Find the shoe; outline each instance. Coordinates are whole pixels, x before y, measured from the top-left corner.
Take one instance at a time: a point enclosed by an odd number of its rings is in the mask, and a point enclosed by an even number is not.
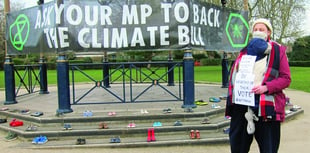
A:
[[[289,110],[285,110],[285,115],[287,115],[292,113],[293,112]]]
[[[211,102],[220,102],[222,100],[220,98],[214,97],[210,97],[209,100]]]
[[[148,114],[149,112],[147,110],[141,109],[140,113],[141,111],[141,114]]]
[[[210,122],[209,118],[206,118],[202,120],[201,123],[202,124],[210,124]]]
[[[25,131],[37,131],[37,126],[36,126],[31,125],[27,127]]]
[[[17,134],[13,132],[9,131],[7,136],[5,138],[6,141],[12,141],[17,139]]]
[[[85,117],[89,117],[93,116],[93,112],[89,110],[87,110],[83,112],[83,116]]]
[[[116,112],[109,112],[108,115],[111,116],[115,116],[116,114]]]
[[[184,112],[189,112],[187,113],[194,112],[192,108],[190,107],[187,108],[186,109],[185,107]]]
[[[15,127],[19,126],[23,126],[23,122],[21,121],[19,121],[15,119],[14,119],[10,122],[10,126]]]
[[[136,127],[135,123],[129,123],[127,127],[129,128],[133,128]]]
[[[222,100],[226,100],[227,98],[227,96],[225,95],[219,96],[219,99]]]
[[[147,142],[151,142],[152,140],[151,141],[151,136],[152,132],[150,128],[148,130]]]
[[[195,132],[196,135],[195,136],[196,139],[200,139],[200,132],[201,131],[197,130]]]
[[[231,116],[225,116],[226,121],[227,120],[231,120]]]
[[[110,143],[120,143],[121,141],[119,135],[118,137],[114,137],[110,139]]]
[[[301,106],[295,105],[293,105],[293,108],[297,109],[301,109]]]
[[[154,128],[151,128],[151,141],[156,141],[155,135]]]
[[[64,126],[64,128],[62,129],[67,130],[72,130],[71,124],[65,123]]]
[[[150,128],[149,127],[148,132],[147,142],[156,141],[154,130],[154,128]]]
[[[82,138],[78,138],[76,142],[76,145],[82,145],[86,144],[86,139]]]
[[[30,113],[30,110],[28,109],[23,109],[25,110],[22,110],[21,109],[20,114],[25,115]]]
[[[34,144],[45,144],[48,140],[46,136],[38,136],[40,137],[35,137],[32,142]]]
[[[160,122],[154,122],[153,125],[153,127],[161,127],[162,125],[162,123]]]
[[[224,134],[229,134],[230,130],[230,128],[224,128],[223,130]]]
[[[211,107],[211,108],[216,109],[220,108],[222,107],[216,104],[212,104]]]
[[[208,102],[204,102],[203,100],[199,100],[195,101],[195,104],[201,106],[208,105]]]
[[[299,110],[298,109],[293,107],[289,109],[291,112],[295,112]]]
[[[165,108],[164,110],[163,108],[163,113],[172,113],[172,110],[169,108]]]
[[[175,126],[182,126],[181,120],[180,122],[179,120],[175,122],[174,125]]]
[[[0,123],[6,123],[7,121],[7,119],[0,119]]]
[[[31,114],[31,116],[38,117],[43,115],[43,112],[35,112]]]
[[[6,111],[10,109],[8,107],[4,107],[0,109],[0,111]]]
[[[192,130],[190,132],[190,137],[191,139],[195,139],[195,132],[196,131]]]
[[[100,123],[99,124],[99,129],[108,129],[109,128],[107,123],[103,122],[102,122]]]

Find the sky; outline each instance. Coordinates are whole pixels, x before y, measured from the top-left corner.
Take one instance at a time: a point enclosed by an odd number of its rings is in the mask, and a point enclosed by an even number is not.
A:
[[[308,0],[307,0],[306,11],[306,17],[304,21],[305,21],[303,25],[303,29],[305,32],[304,36],[305,35],[310,35],[310,1]],[[26,9],[28,7],[36,6],[38,0],[9,0],[12,2],[10,3],[15,2],[19,2],[25,4]],[[51,0],[45,0],[45,4],[47,2],[53,1]],[[2,4],[4,1],[4,0],[0,0]]]

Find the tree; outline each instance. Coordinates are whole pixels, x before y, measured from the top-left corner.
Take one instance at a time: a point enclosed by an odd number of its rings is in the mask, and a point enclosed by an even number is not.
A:
[[[6,30],[5,23],[4,7],[4,3],[0,3],[0,60],[1,66],[0,64],[0,69],[3,69],[3,65],[5,56],[5,28]],[[11,1],[11,11],[22,9],[24,5],[20,3],[12,3]]]
[[[302,20],[300,20],[304,17],[305,11],[304,5],[306,0],[253,0],[249,0],[249,21],[252,21],[256,19],[261,17],[269,19],[271,21],[273,28],[273,39],[281,43],[291,41],[301,36],[302,34],[301,28],[300,28],[302,24]]]
[[[295,40],[292,50],[293,48],[293,53],[292,51],[289,55],[289,59],[292,61],[309,61],[310,53],[310,36],[306,36],[306,37],[299,38]]]
[[[266,18],[270,20],[272,24],[273,28],[273,39],[281,43],[292,41],[302,36],[303,31],[300,30],[303,23],[303,19],[305,16],[305,6],[306,0],[247,0],[248,2],[249,20],[251,24],[255,19],[260,18]],[[238,10],[244,10],[244,6],[243,4],[244,0],[227,0],[226,7]],[[206,2],[211,3],[218,5],[222,5],[220,0],[205,0]]]

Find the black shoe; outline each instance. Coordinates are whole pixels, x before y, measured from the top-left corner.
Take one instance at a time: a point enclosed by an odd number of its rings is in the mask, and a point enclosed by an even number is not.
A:
[[[0,123],[6,123],[7,121],[7,119],[0,119]]]
[[[86,144],[86,139],[82,138],[78,138],[76,142],[76,145],[81,145]]]

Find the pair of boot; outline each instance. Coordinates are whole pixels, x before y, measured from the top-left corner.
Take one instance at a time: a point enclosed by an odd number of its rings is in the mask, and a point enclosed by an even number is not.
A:
[[[154,132],[154,128],[150,128],[149,127],[148,132],[147,142],[156,141],[155,135]]]
[[[99,129],[108,129],[109,128],[107,123],[103,122],[100,122],[99,125]]]
[[[198,130],[191,130],[190,133],[190,138],[193,139],[200,139],[200,131]]]

